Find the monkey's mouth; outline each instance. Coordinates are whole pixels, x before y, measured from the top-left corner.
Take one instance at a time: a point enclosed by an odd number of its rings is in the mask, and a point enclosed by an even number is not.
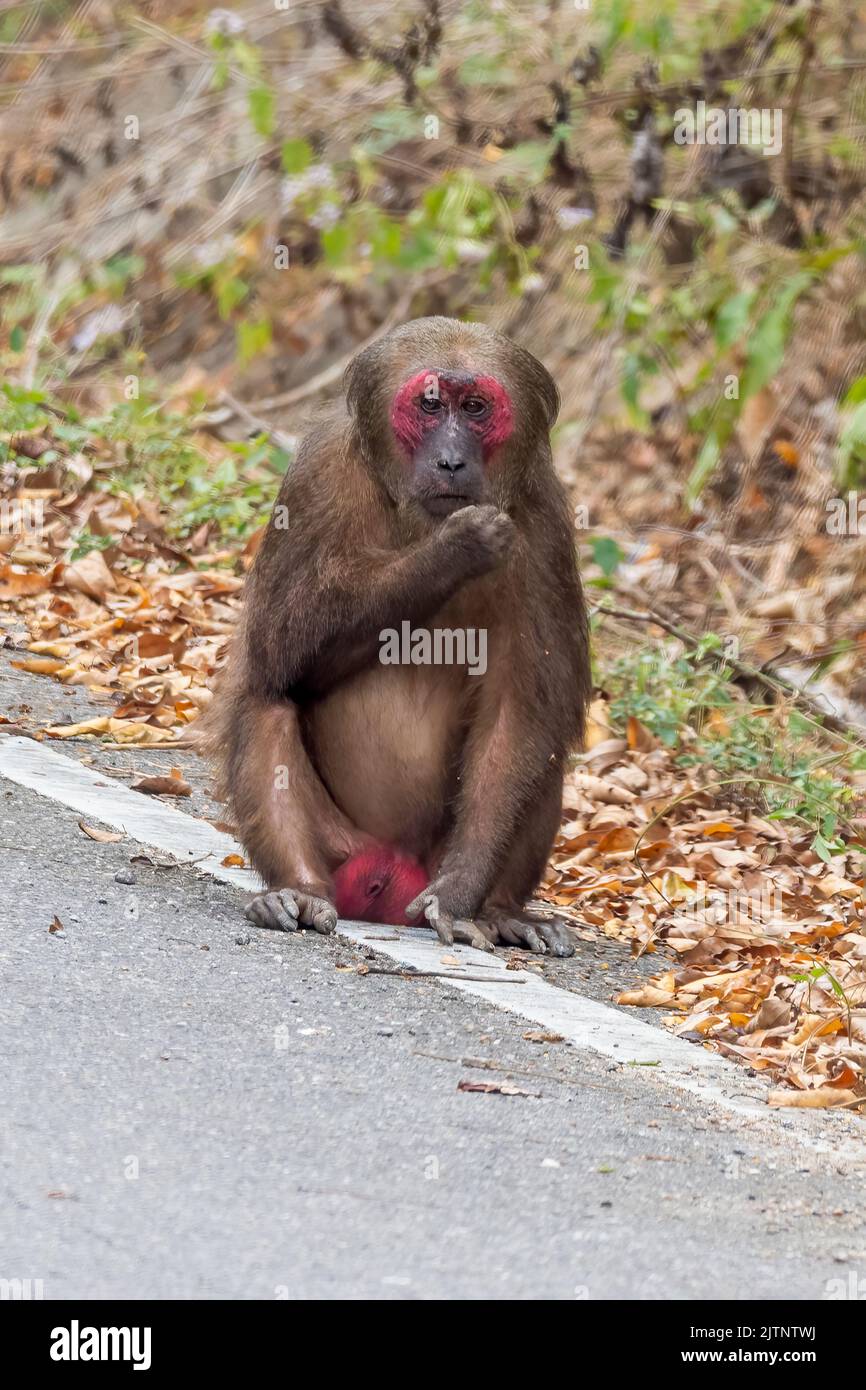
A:
[[[471,504],[472,499],[464,494],[446,492],[448,493],[439,493],[423,498],[424,509],[433,516],[444,516]]]

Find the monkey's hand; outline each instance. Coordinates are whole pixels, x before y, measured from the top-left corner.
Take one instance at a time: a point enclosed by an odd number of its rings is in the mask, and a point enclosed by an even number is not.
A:
[[[327,899],[293,888],[284,888],[277,891],[266,892],[256,897],[247,907],[245,912],[246,918],[257,926],[277,930],[294,931],[301,927],[311,927],[323,934],[330,934],[334,931],[338,917],[337,910]]]
[[[406,908],[406,919],[410,920],[422,913],[443,943],[450,945],[457,941],[485,951],[493,951],[493,943],[480,927],[473,921],[454,916],[440,901],[439,893],[430,890],[436,885],[431,885],[415,898]]]
[[[445,521],[439,533],[441,541],[455,557],[455,562],[467,578],[479,576],[492,570],[502,562],[514,539],[515,527],[510,517],[492,505],[470,505],[452,513]]]

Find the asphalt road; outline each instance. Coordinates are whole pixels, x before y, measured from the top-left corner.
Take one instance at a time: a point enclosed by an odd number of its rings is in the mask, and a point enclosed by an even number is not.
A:
[[[836,1281],[866,1276],[866,1225],[858,1121],[834,1115],[804,1121],[822,1153],[803,1143],[801,1119],[768,1111],[766,1121],[748,1121],[672,1089],[649,1068],[622,1066],[583,1048],[527,1041],[528,1024],[439,981],[357,973],[358,948],[315,936],[246,932],[240,891],[189,869],[129,862],[142,852],[133,842],[98,843],[81,834],[78,814],[0,778],[0,1022],[6,1057],[0,1089],[0,1279],[41,1279],[46,1298],[705,1299],[825,1299]],[[563,987],[603,994],[610,972],[584,944]],[[7,675],[22,703],[59,699],[55,686]],[[461,1092],[459,1081],[509,1081],[532,1095]],[[94,749],[79,743],[68,755],[93,758]]]

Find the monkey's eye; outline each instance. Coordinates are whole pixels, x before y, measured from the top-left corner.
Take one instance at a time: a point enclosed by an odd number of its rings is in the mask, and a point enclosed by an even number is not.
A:
[[[420,405],[422,410],[426,413],[432,414],[438,412],[443,408],[443,404],[440,398],[436,397],[425,397],[421,398]]]
[[[462,408],[465,413],[473,418],[480,418],[488,412],[488,402],[482,398],[476,397],[467,397],[462,403]]]

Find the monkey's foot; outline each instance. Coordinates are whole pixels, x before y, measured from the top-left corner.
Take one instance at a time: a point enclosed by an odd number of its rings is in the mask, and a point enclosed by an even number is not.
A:
[[[534,919],[519,917],[504,909],[487,908],[478,923],[497,944],[523,947],[537,954],[547,953],[559,957],[567,957],[574,954],[574,944],[566,924],[560,918]]]
[[[472,921],[455,917],[440,905],[438,893],[430,892],[422,892],[406,908],[407,921],[422,912],[443,943],[450,945],[456,941],[486,951],[494,950],[493,943],[478,924]]]
[[[248,920],[260,927],[276,930],[294,931],[301,927],[311,927],[323,934],[329,934],[334,931],[338,917],[336,909],[327,899],[309,894],[298,889],[284,888],[277,891],[266,892],[258,896],[247,906],[245,914]]]

